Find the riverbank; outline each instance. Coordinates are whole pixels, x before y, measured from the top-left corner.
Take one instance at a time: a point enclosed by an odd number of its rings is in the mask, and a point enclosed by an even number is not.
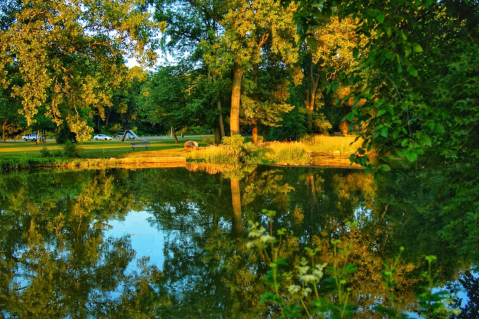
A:
[[[254,164],[303,166],[342,167],[351,167],[349,156],[355,152],[361,141],[354,142],[355,137],[351,136],[341,137],[317,136],[297,142],[268,142],[255,146],[242,137],[225,139],[225,143],[217,146],[211,144],[211,137],[201,138],[197,137],[192,139],[199,143],[200,147],[194,150],[185,150],[184,144],[189,138],[179,139],[179,143],[175,144],[173,139],[149,139],[150,145],[147,149],[132,149],[129,143],[116,140],[110,141],[90,141],[80,145],[72,144],[74,149],[80,149],[79,153],[73,150],[74,156],[66,156],[65,145],[51,144],[37,144],[33,142],[13,143],[0,145],[0,161],[2,170],[14,170],[41,167],[72,167],[121,166],[132,164],[140,165],[149,163],[155,165],[168,159],[171,164],[179,161],[198,162],[221,164]],[[152,158],[163,158],[163,160],[152,160]]]

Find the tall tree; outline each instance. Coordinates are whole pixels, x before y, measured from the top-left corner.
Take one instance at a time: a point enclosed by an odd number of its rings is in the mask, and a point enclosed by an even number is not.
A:
[[[324,104],[324,91],[336,76],[343,72],[345,68],[351,68],[353,61],[353,50],[358,44],[357,37],[359,36],[354,32],[357,26],[351,18],[341,19],[337,17],[332,17],[322,20],[321,24],[309,30],[307,37],[307,41],[302,45],[301,56],[301,74],[303,78],[304,93],[303,101],[307,110],[307,127],[309,132],[313,132],[313,112]]]
[[[22,103],[22,111],[29,125],[34,122],[34,117],[41,105],[46,105],[47,114],[58,125],[65,121],[80,141],[88,139],[92,130],[87,120],[92,117],[95,109],[104,115],[104,106],[111,104],[112,89],[119,86],[127,75],[123,56],[134,57],[145,63],[150,63],[155,59],[154,48],[149,43],[157,28],[164,25],[149,20],[150,15],[143,1],[114,2],[76,0],[68,2],[57,0],[48,1],[28,0],[16,6],[15,20],[2,17],[2,29],[0,33],[0,72],[5,73],[5,69],[13,69],[21,83],[13,83],[11,97]],[[6,88],[10,83],[9,79],[2,76],[0,82],[0,89]],[[5,20],[8,28],[3,27]]]
[[[181,66],[173,67],[159,67],[157,73],[151,73],[142,90],[142,107],[141,112],[150,123],[161,123],[167,127],[171,127],[175,138],[175,142],[178,143],[176,132],[177,129],[185,125],[191,118],[186,107],[188,96],[188,85],[187,76]]]

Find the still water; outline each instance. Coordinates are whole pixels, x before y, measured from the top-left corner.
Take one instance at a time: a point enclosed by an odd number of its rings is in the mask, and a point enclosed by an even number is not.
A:
[[[287,168],[259,166],[230,167],[189,164],[186,168],[110,169],[82,170],[50,170],[4,174],[0,179],[0,318],[262,318],[279,316],[278,309],[267,303],[260,303],[261,296],[270,289],[262,278],[269,269],[263,253],[247,247],[249,221],[258,222],[268,230],[287,229],[280,253],[291,265],[298,264],[307,247],[319,248],[318,262],[331,264],[333,257],[331,239],[339,239],[352,250],[346,262],[355,264],[358,269],[347,282],[357,318],[382,318],[373,308],[387,298],[381,274],[385,263],[391,263],[402,245],[405,249],[397,266],[398,282],[395,292],[403,310],[413,316],[419,309],[416,295],[421,284],[420,274],[426,270],[425,255],[436,255],[438,260],[433,265],[437,281],[456,291],[455,306],[464,308],[460,318],[473,318],[478,304],[479,285],[473,271],[475,263],[470,256],[457,248],[457,239],[438,235],[448,221],[424,213],[431,210],[431,192],[426,191],[415,175],[399,171],[380,179],[377,183],[360,169]],[[272,224],[262,212],[263,208],[276,211]],[[333,290],[319,284],[320,292],[327,297]]]

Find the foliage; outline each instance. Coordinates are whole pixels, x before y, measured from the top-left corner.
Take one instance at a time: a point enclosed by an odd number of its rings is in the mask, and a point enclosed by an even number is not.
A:
[[[62,148],[63,148],[64,156],[70,158],[81,158],[83,153],[84,149],[76,143],[72,143],[71,141],[67,140],[65,144],[64,144]]]
[[[270,290],[262,295],[259,303],[268,302],[275,306],[275,311],[280,312],[282,318],[291,318],[300,317],[305,313],[307,317],[330,318],[335,319],[353,317],[359,307],[353,301],[352,275],[358,271],[358,265],[350,262],[349,258],[354,248],[352,241],[344,245],[340,239],[332,239],[332,263],[317,263],[318,257],[321,247],[305,248],[307,257],[296,258],[293,271],[287,259],[281,256],[284,248],[283,238],[288,232],[285,228],[277,230],[277,237],[273,236],[273,219],[276,215],[275,211],[263,209],[263,213],[269,218],[269,232],[257,222],[249,221],[250,227],[248,236],[250,240],[246,247],[257,249],[259,254],[266,257],[265,261],[269,268],[264,278],[266,285],[270,285]],[[427,287],[421,288],[422,293],[417,296],[420,305],[424,310],[419,313],[422,318],[447,318],[452,314],[458,315],[460,310],[446,306],[451,302],[448,292],[441,290],[433,293],[434,288],[438,287],[441,283],[433,281],[431,273],[431,264],[436,256],[425,256],[429,268],[421,275],[427,280]],[[398,254],[391,265],[386,264],[385,269],[382,273],[388,304],[375,306],[374,310],[391,318],[407,318],[406,314],[396,306],[397,298],[395,291],[398,287],[396,270],[400,259]],[[349,223],[345,225],[351,229],[356,228],[356,223]],[[401,247],[400,252],[405,249]]]
[[[154,46],[151,46],[151,39],[162,24],[151,21],[145,3],[141,1],[122,2],[116,1],[107,3],[102,2],[75,1],[68,3],[58,0],[46,2],[35,0],[31,0],[16,4],[15,10],[7,11],[8,21],[0,32],[0,72],[6,76],[1,76],[0,95],[23,105],[21,111],[27,120],[28,127],[35,122],[35,116],[42,106],[46,106],[44,113],[58,125],[67,123],[72,132],[76,133],[78,140],[84,141],[88,139],[92,131],[89,121],[95,109],[103,116],[105,106],[111,106],[112,90],[120,87],[128,77],[127,69],[124,64],[123,56],[135,57],[147,64],[155,59]]]

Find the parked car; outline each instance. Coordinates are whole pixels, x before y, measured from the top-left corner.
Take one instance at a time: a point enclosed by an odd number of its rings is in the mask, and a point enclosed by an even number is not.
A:
[[[92,138],[95,140],[112,140],[112,137],[108,136],[104,134],[99,134],[95,136]]]
[[[38,135],[36,134],[27,134],[22,136],[22,139],[26,141],[36,141],[38,137]],[[43,136],[41,136],[39,137],[40,141],[45,141],[45,137]]]
[[[116,138],[118,139],[122,139],[124,134],[124,132],[119,132],[116,134]],[[125,138],[131,140],[136,138],[128,132],[127,133],[127,134]]]

